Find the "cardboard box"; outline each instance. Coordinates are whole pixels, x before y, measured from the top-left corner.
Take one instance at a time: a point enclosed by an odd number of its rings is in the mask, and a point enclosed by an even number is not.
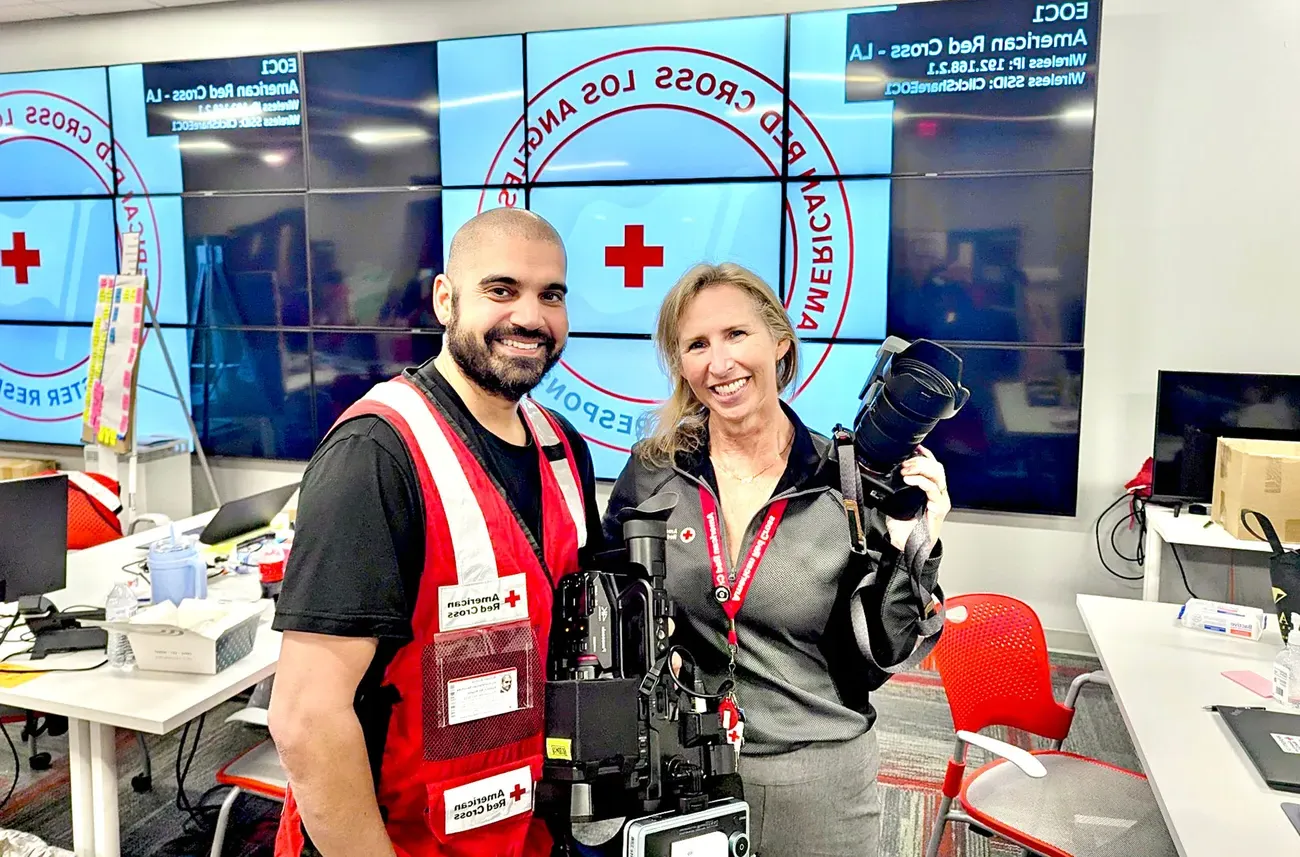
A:
[[[56,469],[56,463],[52,461],[10,458],[0,458],[0,480],[25,478]]]
[[[213,675],[251,653],[262,617],[270,601],[221,604],[221,616],[196,622],[183,618],[176,620],[177,612],[170,603],[153,606],[127,623],[104,623],[104,628],[126,632],[139,669],[158,671]],[[191,611],[209,611],[213,603],[187,598],[180,606],[179,616],[184,617]],[[156,611],[160,606],[169,619],[162,622],[151,621],[150,611]]]
[[[1271,521],[1283,542],[1292,543],[1300,542],[1300,442],[1220,438],[1216,450],[1216,466],[1212,502],[1212,517],[1232,536],[1245,540],[1256,540],[1241,522],[1241,510],[1248,509],[1258,512]]]

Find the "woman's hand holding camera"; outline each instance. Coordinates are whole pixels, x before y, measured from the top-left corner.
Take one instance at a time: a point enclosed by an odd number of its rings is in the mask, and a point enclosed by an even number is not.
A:
[[[906,460],[899,471],[907,485],[918,487],[925,493],[927,499],[925,513],[928,530],[932,543],[938,543],[942,524],[952,507],[947,488],[946,474],[943,466],[930,451],[923,447],[918,447],[918,455]],[[886,524],[891,543],[899,550],[903,550],[910,535],[915,526],[915,520],[900,520],[886,517]]]

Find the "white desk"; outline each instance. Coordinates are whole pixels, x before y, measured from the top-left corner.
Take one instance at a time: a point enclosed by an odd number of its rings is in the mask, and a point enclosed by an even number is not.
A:
[[[1282,642],[1275,626],[1258,642],[1224,638],[1174,625],[1179,605],[1081,595],[1076,602],[1112,686],[1113,694],[1178,851],[1182,857],[1212,857],[1300,853],[1300,838],[1280,808],[1282,801],[1298,802],[1298,796],[1269,789],[1216,713],[1202,710],[1207,704],[1278,707],[1219,675],[1226,670],[1252,670],[1271,677],[1272,661]]]
[[[1205,547],[1233,551],[1239,550],[1261,553],[1271,553],[1271,547],[1264,541],[1238,539],[1232,536],[1220,525],[1206,515],[1192,515],[1184,512],[1176,517],[1170,508],[1148,505],[1146,509],[1147,529],[1145,540],[1145,560],[1143,580],[1143,601],[1158,601],[1163,550],[1164,544]]]
[[[259,630],[252,653],[214,676],[138,671],[123,674],[106,667],[83,673],[49,673],[11,689],[0,688],[0,704],[69,717],[69,754],[74,850],[77,857],[120,857],[120,833],[115,728],[164,735],[274,673],[278,659],[281,634],[270,630],[268,614]],[[145,557],[134,546],[160,538],[166,530],[154,530],[69,555],[67,588],[48,596],[59,607],[103,605],[114,583],[132,578],[121,567]],[[260,595],[260,583],[255,575],[231,575],[211,581],[208,597],[255,601]],[[105,659],[102,651],[50,656],[41,664],[53,668],[90,666]],[[177,523],[178,530],[206,523],[212,511]],[[27,644],[5,643],[0,652],[14,652]]]

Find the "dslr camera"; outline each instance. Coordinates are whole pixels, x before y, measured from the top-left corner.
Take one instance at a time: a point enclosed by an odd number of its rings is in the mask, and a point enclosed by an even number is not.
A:
[[[851,444],[858,471],[857,485],[844,484],[844,496],[857,495],[857,505],[881,508],[887,516],[902,520],[915,519],[925,508],[926,498],[920,489],[904,484],[899,469],[940,421],[954,416],[969,400],[970,391],[962,385],[962,358],[944,346],[923,339],[912,342],[891,335],[879,347],[875,363],[859,395],[860,404],[851,432],[837,425],[834,432],[837,443]],[[841,446],[841,456],[848,452]]]
[[[718,709],[728,687],[709,694],[685,664],[693,662],[688,651],[670,644],[668,622],[675,612],[665,588],[667,521],[679,498],[667,492],[621,514],[624,547],[596,556],[592,566],[561,578],[556,591],[545,695],[545,763],[537,795],[539,809],[551,826],[559,854],[569,857],[668,857],[684,848],[704,853],[748,857],[748,805],[733,798],[710,799],[710,788],[737,771],[736,750],[727,740]],[[673,654],[682,654],[681,677],[670,668]]]

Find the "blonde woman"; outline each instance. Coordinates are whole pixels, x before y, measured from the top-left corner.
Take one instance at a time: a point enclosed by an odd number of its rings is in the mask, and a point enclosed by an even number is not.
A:
[[[835,448],[828,438],[808,429],[780,396],[798,376],[798,344],[791,322],[772,289],[753,273],[733,263],[693,267],[669,292],[659,312],[655,342],[674,388],[649,437],[638,443],[612,494],[604,522],[608,538],[617,538],[619,511],[665,491],[680,497],[669,524],[667,585],[678,609],[674,642],[687,647],[710,691],[732,677],[735,695],[724,704],[743,711],[741,776],[756,857],[862,857],[878,850],[881,805],[876,785],[878,754],[868,693],[888,677],[879,667],[892,668],[912,655],[927,617],[932,623],[941,525],[950,508],[943,467],[924,449],[904,464],[905,479],[927,493],[923,539],[907,540],[917,522],[887,520],[877,512],[867,514],[867,555],[852,553]],[[844,394],[852,397],[859,379],[848,379]],[[863,585],[873,570],[875,585]]]

